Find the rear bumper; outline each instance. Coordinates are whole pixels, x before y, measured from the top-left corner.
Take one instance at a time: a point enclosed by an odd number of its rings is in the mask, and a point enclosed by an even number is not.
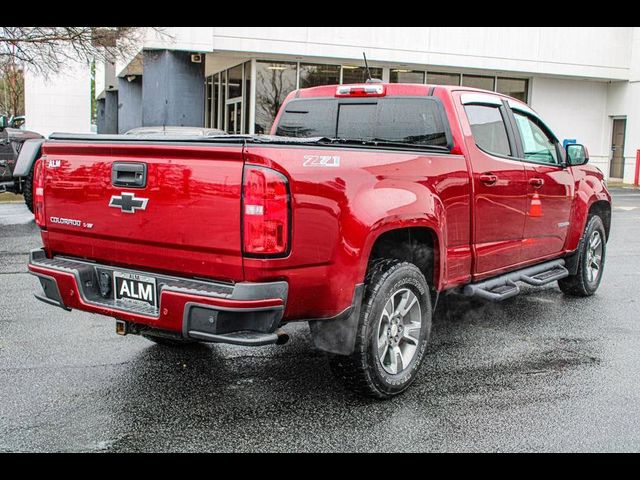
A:
[[[285,281],[262,283],[242,282],[231,284],[161,275],[148,272],[116,267],[63,257],[48,259],[42,249],[31,250],[28,268],[31,273],[38,277],[43,288],[43,294],[34,295],[40,300],[67,310],[76,309],[109,316],[134,324],[139,332],[146,328],[174,333],[185,338],[192,338],[205,341],[214,341],[222,335],[237,332],[273,333],[282,319],[287,299],[288,285]],[[150,276],[156,278],[158,304],[157,308],[147,305],[133,306],[114,299],[112,295],[101,296],[97,277],[103,272],[112,277],[114,271]]]

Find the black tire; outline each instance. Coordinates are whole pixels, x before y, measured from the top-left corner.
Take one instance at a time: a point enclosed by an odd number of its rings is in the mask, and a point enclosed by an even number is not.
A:
[[[193,340],[187,339],[173,339],[164,337],[148,335],[141,335],[148,340],[153,342],[159,345],[170,347],[182,347],[196,344],[197,342]]]
[[[34,212],[33,201],[33,178],[35,161],[32,165],[30,170],[28,174],[25,178],[25,182],[23,188],[23,196],[27,207],[32,213]]]
[[[393,259],[375,260],[370,267],[365,280],[365,293],[359,321],[354,352],[348,356],[329,354],[329,364],[334,375],[343,382],[346,387],[360,394],[381,399],[385,399],[402,393],[413,383],[423,360],[430,335],[432,314],[428,284],[422,272],[413,264]],[[389,373],[383,363],[394,350],[390,342],[388,355],[380,359],[378,353],[378,336],[381,330],[389,336],[391,328],[386,328],[381,324],[383,317],[383,310],[393,296],[401,295],[401,301],[412,297],[405,291],[410,291],[417,298],[420,309],[410,308],[412,318],[420,322],[420,330],[413,355],[406,365],[395,374]],[[398,369],[403,362],[396,364]],[[401,343],[405,337],[401,336]]]
[[[558,280],[559,287],[564,294],[574,296],[585,297],[593,295],[599,287],[602,277],[605,264],[606,254],[606,232],[601,218],[596,215],[588,216],[584,234],[584,241],[579,254],[577,274]],[[599,236],[602,248],[601,253],[601,257],[598,274],[591,279],[589,271],[590,247],[590,242],[595,235]]]

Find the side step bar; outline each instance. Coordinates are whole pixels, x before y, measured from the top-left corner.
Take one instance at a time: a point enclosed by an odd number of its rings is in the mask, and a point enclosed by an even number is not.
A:
[[[515,282],[521,281],[534,286],[541,286],[566,277],[570,274],[565,267],[565,259],[558,259],[529,267],[492,278],[478,283],[466,285],[463,289],[462,294],[470,297],[474,296],[482,298],[486,300],[497,302],[510,298],[520,293],[520,289]]]

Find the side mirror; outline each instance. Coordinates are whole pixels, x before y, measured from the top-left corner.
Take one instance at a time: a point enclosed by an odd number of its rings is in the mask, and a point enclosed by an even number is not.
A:
[[[574,166],[583,165],[587,163],[589,159],[588,149],[583,145],[579,144],[566,144],[566,154],[567,162],[568,166]]]
[[[2,115],[1,117],[0,115],[0,132],[9,126],[9,120],[6,115]]]

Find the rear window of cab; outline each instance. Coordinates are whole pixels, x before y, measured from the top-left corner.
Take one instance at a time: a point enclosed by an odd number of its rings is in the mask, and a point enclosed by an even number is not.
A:
[[[361,140],[372,140],[447,147],[448,143],[446,119],[441,103],[432,97],[389,97],[385,98],[342,99],[330,98],[295,99],[288,102],[276,128],[276,135],[295,137],[322,137]]]

